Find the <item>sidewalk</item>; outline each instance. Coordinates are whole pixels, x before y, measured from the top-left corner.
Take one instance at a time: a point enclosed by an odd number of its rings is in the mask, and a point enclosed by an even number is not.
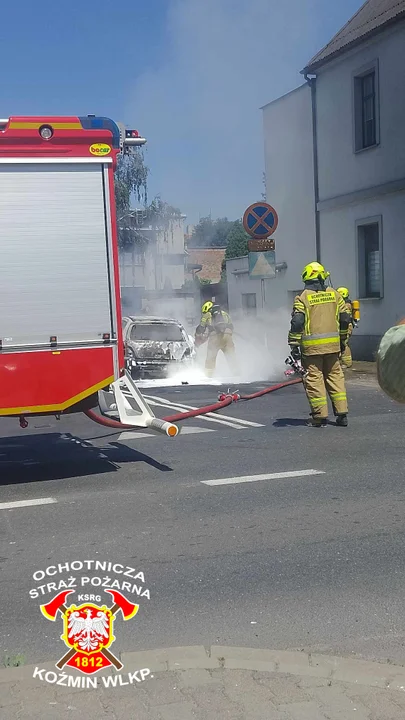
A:
[[[353,361],[353,365],[350,372],[374,375],[377,375],[376,362],[359,361]]]
[[[99,689],[77,689],[65,686],[68,673],[57,671],[53,663],[38,663],[37,678],[33,678],[34,666],[0,670],[0,720],[169,720],[349,720],[405,720],[405,667],[323,655],[312,655],[302,652],[259,650],[245,648],[193,646],[122,654],[123,670],[98,677]],[[143,668],[151,671],[144,681],[135,678],[136,672]],[[113,677],[118,687],[104,687],[109,681]],[[72,677],[78,677],[72,669]]]

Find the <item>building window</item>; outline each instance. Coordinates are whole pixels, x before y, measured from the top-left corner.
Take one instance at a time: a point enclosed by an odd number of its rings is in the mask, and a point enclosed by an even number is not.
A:
[[[359,289],[360,297],[365,298],[379,298],[383,296],[383,279],[382,256],[381,229],[381,221],[378,219],[365,222],[365,221],[358,223],[357,228],[358,258],[359,284]]]
[[[242,301],[242,309],[245,315],[256,315],[257,306],[256,299],[256,293],[246,293],[241,295]]]
[[[378,124],[378,82],[377,65],[354,76],[354,99],[355,151],[363,150],[377,145],[379,141],[378,135],[379,131]]]

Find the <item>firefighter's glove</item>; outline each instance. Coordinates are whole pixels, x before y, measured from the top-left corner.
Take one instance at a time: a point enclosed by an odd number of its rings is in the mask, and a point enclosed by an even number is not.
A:
[[[301,358],[301,352],[299,346],[291,346],[291,355],[294,360],[300,360]]]

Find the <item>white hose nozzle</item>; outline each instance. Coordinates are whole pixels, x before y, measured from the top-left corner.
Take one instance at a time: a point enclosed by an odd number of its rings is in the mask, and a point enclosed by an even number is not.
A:
[[[172,438],[177,436],[179,431],[177,426],[169,422],[162,420],[158,418],[154,418],[146,421],[147,426],[154,430],[162,433],[167,435],[167,436]]]

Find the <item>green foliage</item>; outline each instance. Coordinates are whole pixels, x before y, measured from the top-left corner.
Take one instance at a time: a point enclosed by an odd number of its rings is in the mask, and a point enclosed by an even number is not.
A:
[[[219,218],[214,221],[209,217],[205,217],[200,219],[199,223],[195,227],[189,242],[189,248],[198,247],[202,248],[215,247],[224,247],[226,244],[226,238],[233,224],[234,223],[226,218]]]
[[[161,231],[167,228],[169,223],[172,218],[181,216],[181,211],[177,208],[174,207],[163,201],[160,196],[156,196],[150,205],[145,206],[143,227],[149,226],[156,230]]]
[[[2,663],[4,667],[9,668],[14,667],[18,667],[24,665],[25,661],[25,657],[23,654],[11,655],[5,654],[3,657],[3,661]]]
[[[142,151],[138,148],[133,148],[130,152],[124,155],[119,155],[115,175],[115,193],[117,213],[119,246],[126,249],[136,243],[142,248],[148,241],[148,236],[141,231],[146,228],[151,228],[156,232],[165,229],[168,225],[170,218],[180,215],[180,211],[166,203],[158,196],[148,205],[147,200],[147,182],[149,170],[145,164]],[[138,202],[143,204],[143,211],[139,214],[131,210],[131,198],[134,194]]]
[[[139,202],[147,203],[147,181],[149,170],[145,164],[142,150],[139,148],[133,148],[130,153],[119,155],[115,175],[115,195],[118,219],[129,210],[131,203],[131,197],[133,193]]]
[[[238,220],[233,223],[231,228],[227,236],[227,245],[225,254],[225,258],[222,262],[221,269],[221,282],[226,282],[226,260],[238,257],[242,257],[248,255],[248,243],[249,237],[244,228],[241,220]]]
[[[243,227],[241,220],[236,220],[233,224],[227,236],[227,245],[225,254],[225,258],[228,259],[245,256],[248,254],[248,243],[249,237]]]

